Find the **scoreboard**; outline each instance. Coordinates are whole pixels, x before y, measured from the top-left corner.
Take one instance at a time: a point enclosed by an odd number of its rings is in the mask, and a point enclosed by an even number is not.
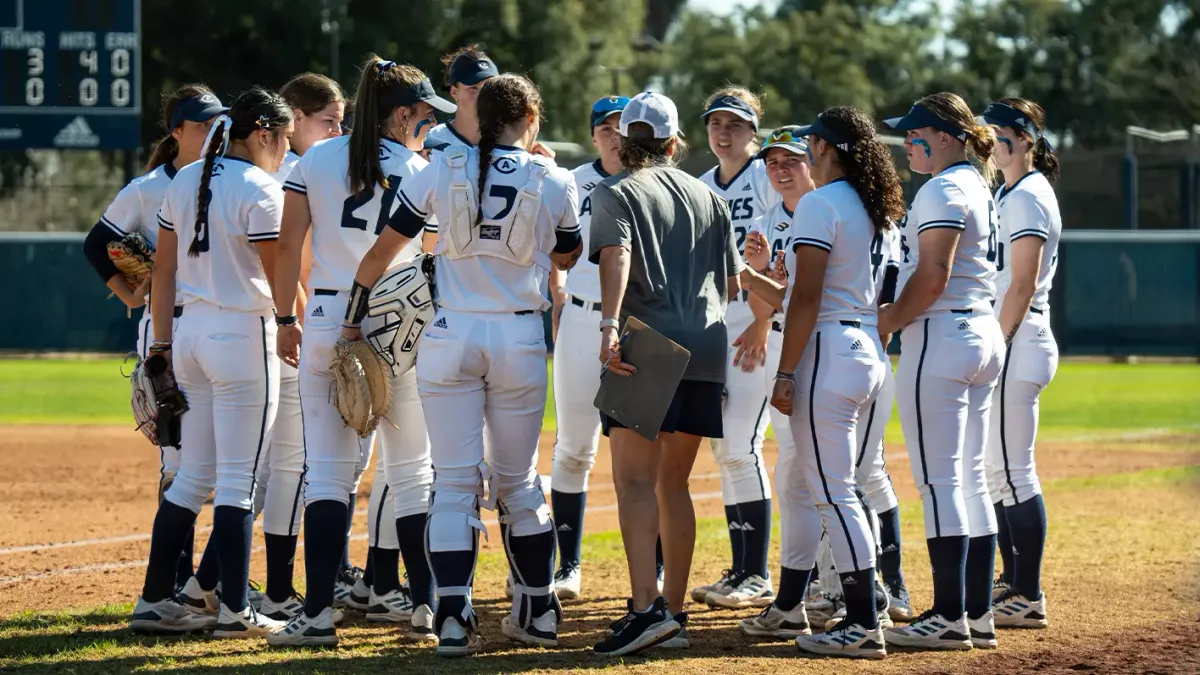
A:
[[[132,149],[140,142],[141,84],[140,0],[0,0],[0,150],[41,148]]]

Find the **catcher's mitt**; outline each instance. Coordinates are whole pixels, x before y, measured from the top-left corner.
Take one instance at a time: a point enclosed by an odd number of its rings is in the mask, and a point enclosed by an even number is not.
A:
[[[110,259],[122,275],[129,286],[135,289],[152,273],[154,261],[154,252],[147,239],[140,233],[135,232],[125,235],[122,239],[110,242],[107,246],[107,252]]]
[[[335,347],[335,356],[330,368],[334,378],[334,404],[347,425],[355,430],[360,437],[367,438],[376,427],[380,419],[389,414],[392,404],[391,376],[390,369],[366,342],[360,340],[351,342],[342,337]]]

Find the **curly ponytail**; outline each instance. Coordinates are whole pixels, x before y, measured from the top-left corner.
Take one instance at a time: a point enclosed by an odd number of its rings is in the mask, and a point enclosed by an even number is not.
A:
[[[502,74],[487,79],[480,88],[477,100],[477,111],[480,134],[479,152],[478,201],[476,224],[481,224],[483,217],[482,207],[486,182],[497,140],[507,128],[518,123],[530,114],[541,115],[542,99],[535,85],[525,77],[513,74]]]
[[[875,126],[866,113],[850,106],[839,106],[825,110],[819,116],[820,122],[841,138],[853,139],[846,149],[836,146],[837,160],[846,180],[857,193],[877,232],[887,230],[904,217],[906,209],[901,185],[891,153],[885,145],[876,139]]]

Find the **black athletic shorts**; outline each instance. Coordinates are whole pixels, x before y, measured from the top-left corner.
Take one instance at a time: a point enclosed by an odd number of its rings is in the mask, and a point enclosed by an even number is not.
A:
[[[724,387],[722,383],[700,381],[682,380],[677,388],[659,431],[666,433],[679,432],[707,438],[723,438],[723,409]],[[601,412],[602,430],[606,438],[612,428],[626,428],[623,424]]]

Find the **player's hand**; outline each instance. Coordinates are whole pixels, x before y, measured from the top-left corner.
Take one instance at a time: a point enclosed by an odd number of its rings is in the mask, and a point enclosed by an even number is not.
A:
[[[767,276],[777,282],[786,285],[788,279],[788,275],[785,262],[785,253],[782,251],[778,251],[770,269],[767,272]]]
[[[362,332],[360,327],[351,327],[343,324],[341,331],[342,337],[349,341],[358,341],[363,339]]]
[[[766,364],[767,341],[771,327],[770,321],[755,319],[747,329],[734,340],[733,344],[737,349],[733,362],[734,366],[740,366],[741,370],[748,373],[752,372],[759,366]]]
[[[881,335],[895,333],[901,326],[895,325],[894,313],[892,310],[895,304],[891,303],[887,303],[879,306],[877,320],[877,330]]]
[[[760,232],[752,230],[747,234],[743,252],[746,262],[755,270],[762,270],[768,267],[771,261],[770,250],[770,244],[766,237]]]
[[[795,395],[795,385],[793,380],[781,377],[777,377],[774,382],[771,400],[771,405],[783,414],[790,416],[792,414]]]
[[[637,368],[621,360],[621,348],[617,328],[608,327],[602,330],[601,348],[599,356],[605,370],[624,377],[631,376],[637,372]]]
[[[550,159],[555,159],[556,154],[552,149],[539,141],[535,141],[529,151],[530,153],[544,156]]]
[[[298,367],[300,350],[302,342],[302,328],[298,323],[290,326],[280,326],[277,330],[277,354],[283,362],[293,367]]]

